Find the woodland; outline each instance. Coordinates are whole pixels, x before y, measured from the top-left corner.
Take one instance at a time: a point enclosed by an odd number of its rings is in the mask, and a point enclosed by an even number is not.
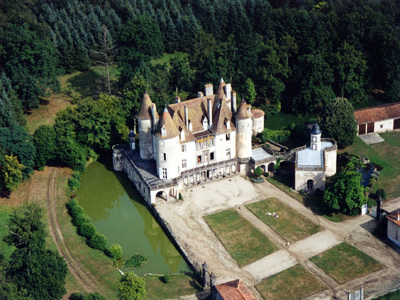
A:
[[[114,143],[125,142],[146,89],[160,111],[178,95],[183,99],[195,97],[205,83],[217,83],[221,77],[230,82],[241,98],[265,111],[267,116],[280,112],[300,116],[309,115],[318,116],[326,105],[338,97],[345,97],[353,106],[399,101],[400,88],[400,2],[396,0],[338,0],[332,1],[296,0],[279,1],[275,0],[1,0],[0,5],[0,191],[6,196],[18,187],[21,182],[46,164],[66,166],[78,171],[84,171],[88,161],[109,150]],[[106,93],[83,99],[76,99],[76,103],[57,114],[54,126],[42,125],[31,136],[27,130],[25,116],[39,107],[44,98],[60,91],[59,76],[79,70],[84,71],[99,64],[108,66],[117,65],[119,72],[118,83]],[[169,61],[162,60],[166,54],[174,54]]]

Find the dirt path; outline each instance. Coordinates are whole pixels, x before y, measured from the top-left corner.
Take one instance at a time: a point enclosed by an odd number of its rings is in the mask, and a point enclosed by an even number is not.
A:
[[[85,272],[79,263],[75,260],[70,251],[64,239],[59,223],[57,213],[57,207],[56,203],[57,199],[56,194],[57,189],[56,185],[57,173],[57,168],[51,168],[47,186],[47,205],[48,211],[49,229],[50,233],[61,256],[63,256],[68,266],[68,268],[71,273],[75,278],[77,282],[85,291],[89,292],[93,292],[97,291],[98,284]]]

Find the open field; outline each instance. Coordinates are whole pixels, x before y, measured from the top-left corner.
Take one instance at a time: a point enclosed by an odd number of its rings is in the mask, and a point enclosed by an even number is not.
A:
[[[237,263],[241,266],[247,265],[265,256],[274,252],[277,248],[268,238],[241,216],[233,209],[229,209],[215,214],[203,217],[226,249]]]
[[[370,273],[375,272],[383,268],[381,264],[371,257],[354,247],[346,243],[342,243],[334,247],[327,251],[313,257],[310,260],[327,274],[340,284],[342,284],[349,281],[366,275]]]
[[[158,276],[145,276],[143,277],[146,283],[147,300],[168,299],[174,299],[186,295],[194,294],[202,290],[202,288],[199,284],[196,278],[193,278],[193,274],[181,274],[179,275],[170,275],[170,280],[167,284],[163,281],[162,277]]]
[[[385,141],[381,143],[369,145],[365,144],[362,140],[357,137],[354,144],[338,152],[340,153],[347,152],[352,154],[356,154],[360,157],[368,157],[371,162],[384,168],[380,172],[379,180],[375,183],[374,191],[380,188],[385,189],[388,199],[394,198],[400,196],[400,155],[399,157],[400,149],[400,132],[389,132],[387,133],[380,134]]]
[[[265,300],[284,299],[289,300],[300,299],[309,296],[326,289],[326,286],[320,282],[310,273],[300,265],[295,265],[295,266],[275,275],[264,280],[256,286],[256,288]]]
[[[301,240],[320,231],[321,227],[317,225],[290,207],[280,201],[276,198],[269,198],[265,200],[250,204],[246,206],[250,211],[287,241],[291,243]],[[278,218],[268,214],[267,212],[273,213],[274,211],[278,216]]]
[[[105,85],[106,79],[106,67],[91,67],[88,71],[82,72],[78,71],[73,73],[61,76],[58,78],[61,85],[61,93],[57,94],[52,94],[50,97],[41,99],[41,104],[38,109],[33,110],[28,114],[26,116],[29,133],[32,134],[41,125],[53,125],[56,115],[56,113],[80,99],[86,97],[94,97],[102,92],[106,93],[107,89]],[[116,66],[110,66],[110,76],[112,85],[116,86],[117,78],[119,74]]]

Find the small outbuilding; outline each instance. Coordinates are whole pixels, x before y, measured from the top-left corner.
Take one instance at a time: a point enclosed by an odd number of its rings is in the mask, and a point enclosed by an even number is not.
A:
[[[214,291],[213,292],[213,300],[256,300],[255,296],[252,293],[248,287],[239,279],[231,281],[221,284],[217,285],[213,287]]]
[[[358,135],[361,135],[371,133],[378,133],[396,130],[400,128],[400,102],[395,102],[397,103],[392,103],[356,110],[354,112],[355,119],[358,124]]]
[[[388,224],[387,225],[387,235],[390,240],[395,244],[400,247],[400,210],[396,211],[391,213],[392,214],[387,215]]]

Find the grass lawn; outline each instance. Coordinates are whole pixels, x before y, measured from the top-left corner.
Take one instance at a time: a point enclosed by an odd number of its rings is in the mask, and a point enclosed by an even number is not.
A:
[[[368,255],[354,247],[346,243],[342,243],[326,251],[311,258],[310,261],[316,265],[336,281],[340,284],[347,282],[356,278],[361,277],[384,268],[385,267]]]
[[[381,143],[369,145],[365,144],[360,138],[356,138],[355,143],[352,145],[340,151],[341,153],[346,152],[355,154],[361,157],[368,157],[371,162],[384,168],[380,172],[379,180],[375,183],[374,191],[381,188],[385,189],[388,199],[394,198],[400,196],[400,155],[399,157],[400,149],[400,132],[390,132],[386,133],[380,134],[385,141]]]
[[[151,63],[153,66],[158,64],[162,64],[166,63],[169,70],[170,66],[170,61],[173,57],[174,58],[181,56],[188,56],[188,54],[181,52],[175,52],[171,54],[165,53],[164,54],[161,58],[156,59],[152,59],[151,62]]]
[[[281,112],[278,113],[270,116],[266,118],[264,127],[267,128],[274,130],[278,130],[283,129],[291,125],[292,124],[298,125],[303,124],[309,121],[314,116],[303,116],[301,117]]]
[[[247,205],[246,207],[262,221],[275,231],[288,242],[294,243],[320,231],[321,227],[317,225],[290,207],[280,201],[276,198],[268,198],[268,199]],[[274,212],[279,216],[278,218],[267,214],[267,212],[273,213]]]
[[[328,211],[323,201],[322,194],[316,194],[312,196],[304,196],[300,195],[297,191],[293,190],[294,181],[293,177],[276,175],[273,177],[269,177],[265,179],[269,182],[277,187],[293,198],[304,204],[306,207],[310,207],[314,212],[320,215],[333,222],[340,222],[348,219],[352,217],[339,213],[333,213]]]
[[[295,265],[295,266],[275,275],[264,280],[256,286],[256,288],[265,300],[284,299],[288,300],[301,299],[324,290],[327,288],[310,273],[300,265]]]
[[[233,258],[238,263],[240,267],[247,265],[277,250],[277,247],[263,234],[246,220],[237,212],[233,209],[230,209],[225,211],[204,217],[206,221],[226,249]]]
[[[170,275],[170,280],[167,284],[163,281],[162,277],[158,276],[145,276],[143,277],[146,283],[147,300],[166,299],[176,299],[182,296],[187,295],[194,294],[202,290],[201,286],[198,282],[198,278],[195,278],[193,274],[182,274],[178,275]]]

